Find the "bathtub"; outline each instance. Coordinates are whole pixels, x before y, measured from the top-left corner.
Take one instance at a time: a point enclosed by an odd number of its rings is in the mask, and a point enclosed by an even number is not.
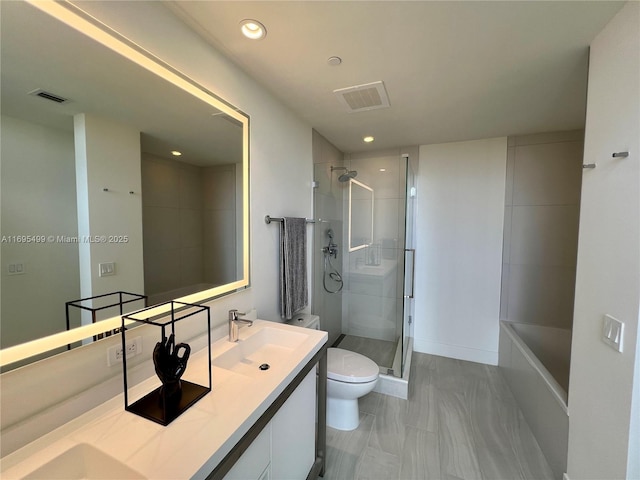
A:
[[[528,424],[557,479],[561,480],[566,471],[569,417],[567,408],[571,341],[571,330],[537,325],[501,321],[499,353],[499,366]]]

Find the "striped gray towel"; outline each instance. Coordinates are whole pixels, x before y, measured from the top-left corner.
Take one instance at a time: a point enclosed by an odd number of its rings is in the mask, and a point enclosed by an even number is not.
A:
[[[281,316],[286,319],[291,319],[294,314],[308,305],[308,293],[306,263],[306,218],[284,217],[280,227],[280,296]]]

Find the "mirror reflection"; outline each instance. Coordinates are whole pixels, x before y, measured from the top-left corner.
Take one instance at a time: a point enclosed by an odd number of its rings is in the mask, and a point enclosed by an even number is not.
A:
[[[357,180],[351,179],[349,185],[349,243],[349,252],[359,250],[368,246],[373,242],[374,195],[374,190],[369,186]]]
[[[248,117],[154,59],[128,53],[131,49],[116,52],[24,2],[1,2],[1,197],[2,274],[1,295],[2,349],[66,330],[65,302],[118,291],[147,296],[148,305],[200,292],[199,300],[248,286]],[[93,320],[72,308],[70,328]],[[118,308],[102,310],[96,320],[120,315]],[[144,307],[144,301],[128,304],[125,312]]]

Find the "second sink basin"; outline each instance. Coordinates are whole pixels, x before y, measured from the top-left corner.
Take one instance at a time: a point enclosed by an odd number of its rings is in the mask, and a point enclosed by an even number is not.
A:
[[[81,443],[70,448],[23,478],[26,480],[45,479],[49,480],[56,479],[74,480],[79,479],[145,479],[143,476],[123,463],[86,443]]]
[[[303,333],[293,332],[287,330],[270,327],[264,327],[257,329],[255,333],[250,330],[255,327],[243,327],[240,340],[230,349],[213,360],[214,365],[237,373],[254,377],[267,374],[271,368],[276,368],[284,364],[287,358],[295,348],[302,344],[309,337]]]

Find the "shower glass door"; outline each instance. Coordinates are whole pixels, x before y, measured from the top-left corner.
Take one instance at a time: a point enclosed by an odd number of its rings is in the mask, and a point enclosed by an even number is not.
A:
[[[416,176],[411,164],[409,157],[404,157],[406,173],[405,207],[404,246],[404,273],[403,306],[402,353],[401,352],[402,364],[402,372],[404,372],[405,365],[411,353],[410,339],[413,338],[414,299],[415,259],[416,252],[415,245],[415,219],[416,197],[417,193],[416,188]]]
[[[342,293],[343,303],[343,335],[338,347],[360,353],[374,360],[380,368],[380,373],[401,377],[405,358],[410,346],[407,340],[411,332],[410,315],[404,311],[412,308],[412,303],[404,298],[406,287],[405,277],[410,274],[404,263],[413,263],[413,257],[404,250],[413,246],[413,223],[406,220],[413,216],[413,204],[408,207],[406,191],[415,185],[415,175],[407,173],[408,159],[399,152],[386,151],[351,154],[346,163],[348,170],[358,174],[350,180],[352,187],[364,188],[374,196],[371,209],[356,208],[348,202],[356,202],[360,197],[344,196],[344,218],[349,220],[344,233],[352,232],[344,238],[346,247],[342,249],[344,286]],[[372,219],[372,227],[367,223],[367,235],[355,235],[356,227],[366,220],[349,214],[358,211]],[[364,246],[358,249],[346,248],[355,244]],[[409,227],[411,235],[408,245],[406,231]],[[413,182],[408,187],[407,181]]]

